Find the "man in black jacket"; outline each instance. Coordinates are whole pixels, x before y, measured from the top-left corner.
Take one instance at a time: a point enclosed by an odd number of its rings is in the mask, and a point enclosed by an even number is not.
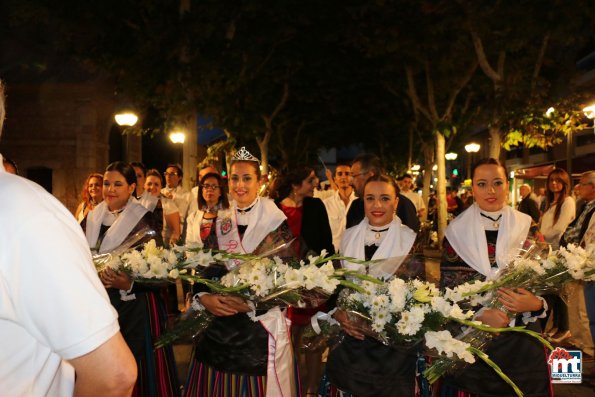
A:
[[[540,215],[539,209],[537,203],[533,198],[531,192],[531,188],[528,184],[524,184],[519,187],[519,192],[522,199],[519,203],[517,210],[528,215],[530,215],[534,223],[538,223]]]
[[[351,169],[352,177],[352,184],[358,198],[353,201],[347,215],[346,227],[348,228],[359,224],[365,216],[363,198],[363,190],[366,180],[372,176],[382,173],[383,169],[382,164],[379,158],[372,154],[361,154],[353,160]],[[420,222],[417,216],[415,205],[406,197],[397,192],[398,202],[396,212],[397,216],[401,219],[402,223],[406,225],[418,234],[420,227]]]

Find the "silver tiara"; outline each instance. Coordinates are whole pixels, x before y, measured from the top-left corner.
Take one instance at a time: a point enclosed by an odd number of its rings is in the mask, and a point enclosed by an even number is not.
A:
[[[232,159],[234,161],[249,161],[260,162],[259,159],[252,155],[249,151],[244,148],[246,147],[241,147],[234,155]]]

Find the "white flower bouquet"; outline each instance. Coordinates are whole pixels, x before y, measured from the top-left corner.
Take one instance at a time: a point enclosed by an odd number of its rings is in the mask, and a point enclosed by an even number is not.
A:
[[[538,295],[549,293],[559,294],[564,284],[574,280],[592,280],[595,276],[595,253],[593,247],[586,249],[573,245],[552,252],[547,244],[535,244],[522,251],[507,267],[499,271],[488,281],[474,281],[446,289],[445,296],[453,302],[467,302],[473,306],[480,304],[487,307],[498,308],[503,307],[498,298],[497,289],[501,287],[514,288],[524,288]],[[461,334],[457,339],[468,344],[473,352],[484,351],[496,332],[516,332],[524,327],[510,327],[498,329],[480,326]],[[447,373],[460,369],[465,364],[448,356],[439,358],[423,373],[431,384]],[[552,346],[540,336],[533,335],[552,351]],[[529,313],[524,313],[523,320],[526,324],[532,320]],[[511,384],[519,396],[520,391],[515,386]],[[511,317],[515,317],[510,313],[506,312]]]

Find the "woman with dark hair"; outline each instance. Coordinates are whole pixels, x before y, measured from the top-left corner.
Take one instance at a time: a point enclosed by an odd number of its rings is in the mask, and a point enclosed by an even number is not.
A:
[[[297,167],[278,177],[275,188],[271,196],[275,198],[275,202],[287,217],[288,223],[294,236],[300,240],[295,245],[297,257],[301,259],[307,258],[308,254],[319,255],[322,250],[326,250],[329,254],[333,254],[332,235],[325,206],[320,199],[313,197],[314,187],[316,176],[313,169],[308,167]]]
[[[162,178],[160,173],[155,169],[151,169],[146,173],[144,191],[138,201],[154,214],[154,222],[156,230],[165,237],[165,227],[172,231],[167,242],[171,246],[175,245],[179,239],[181,234],[180,214],[176,205],[173,200],[166,197],[161,193],[162,187]]]
[[[153,350],[153,337],[159,337],[164,330],[167,317],[157,289],[134,283],[127,274],[114,271],[108,268],[100,273],[100,279],[106,288],[112,304],[117,311],[122,334],[134,356],[138,366],[138,377],[133,396],[173,396],[179,393],[176,369],[171,347]],[[144,229],[154,229],[152,214],[132,197],[136,187],[136,175],[133,168],[125,162],[115,162],[108,166],[103,177],[103,193],[104,201],[94,208],[81,223],[92,251],[98,253],[109,253],[123,243],[127,238]],[[159,246],[163,246],[161,237],[158,233],[155,237],[147,236],[137,243],[137,246],[154,238]]]
[[[195,284],[193,299],[215,316],[196,344],[184,395],[205,397],[220,396],[277,396],[295,393],[294,367],[286,320],[278,307],[267,311],[256,310],[256,322],[245,313],[253,311],[242,299],[232,296],[209,293],[208,288]],[[230,209],[220,209],[210,235],[204,242],[217,244],[209,248],[218,248],[237,253],[262,254],[290,242],[293,238],[284,214],[271,199],[258,196],[261,180],[259,161],[243,147],[233,157],[229,173]],[[208,267],[203,277],[219,279],[238,264],[234,261],[229,261],[226,266]],[[275,252],[275,256],[293,256],[287,249]],[[269,347],[274,354],[269,355]]]
[[[540,227],[540,231],[543,235],[546,242],[552,245],[552,249],[558,249],[560,240],[566,229],[575,217],[576,209],[575,201],[570,194],[572,188],[569,175],[564,169],[555,169],[548,173],[546,191],[546,210],[543,214]]]
[[[140,199],[144,192],[146,179],[147,170],[145,166],[142,162],[131,162],[130,165],[134,168],[137,179],[137,184],[135,193],[133,195],[135,198]]]
[[[476,202],[453,220],[446,229],[441,266],[441,287],[452,287],[474,279],[490,279],[501,269],[505,268],[526,244],[531,224],[531,217],[507,206],[508,189],[507,170],[497,159],[489,158],[478,161],[474,166],[471,174],[473,195]],[[532,338],[518,333],[503,333],[492,340],[486,352],[490,357],[516,384],[528,396],[549,396],[549,375],[543,346]],[[536,320],[545,316],[546,305],[543,299],[522,288],[516,289],[500,288],[498,292],[503,309],[483,308],[475,319],[494,327],[506,327],[510,325],[522,325],[537,332],[541,331],[540,323]],[[480,361],[444,379],[442,395],[459,395],[464,396],[468,393],[490,396],[510,396],[514,392],[488,365]],[[515,316],[511,321],[503,310]]]
[[[229,209],[229,204],[227,190],[222,177],[217,173],[207,173],[200,179],[197,200],[197,210],[190,214],[187,219],[186,243],[190,244],[195,243],[203,243],[209,236],[216,237],[211,232],[220,209]],[[205,243],[205,245],[210,246],[214,245],[212,241],[211,243]]]
[[[97,205],[103,201],[102,187],[103,183],[103,175],[96,173],[91,173],[86,179],[83,185],[81,193],[82,202],[80,203],[75,212],[75,218],[80,222],[84,219],[88,212],[92,210]]]
[[[562,169],[554,169],[548,175],[546,189],[546,210],[541,218],[540,231],[544,238],[545,242],[550,243],[553,249],[559,248],[560,241],[569,224],[574,220],[576,212],[576,204],[574,198],[570,195],[572,187],[568,173]],[[553,343],[561,343],[571,336],[568,314],[568,307],[561,297],[556,295],[547,295],[546,298],[551,309],[552,324],[546,330]],[[543,321],[548,325],[548,321]]]
[[[329,355],[326,372],[331,385],[329,397],[348,395],[363,397],[403,396],[410,397],[415,396],[415,384],[417,353],[417,347],[394,348],[386,346],[374,338],[366,337],[349,319],[346,313],[338,309],[334,315],[346,334],[344,339]],[[417,234],[404,224],[395,214],[399,199],[398,195],[399,189],[394,178],[379,174],[370,177],[363,185],[363,196],[365,217],[359,224],[346,230],[341,241],[341,252],[346,256],[362,260],[374,260],[405,256],[412,250]],[[362,265],[345,261],[342,266],[353,271],[368,272],[377,277],[389,278],[390,274],[383,274],[371,266],[367,269]]]
[[[326,209],[323,202],[318,198],[313,197],[316,176],[312,168],[302,166],[293,168],[277,178],[272,196],[276,198],[275,202],[286,216],[293,235],[298,239],[294,244],[295,256],[300,259],[306,259],[309,255],[318,256],[324,250],[330,255],[334,254],[334,249],[331,230]],[[317,308],[306,309],[288,308],[288,317],[292,322],[291,330],[294,347],[297,356],[302,386],[307,394],[315,394],[323,372],[322,363],[322,351],[304,351],[300,349],[303,331],[310,322],[310,317],[319,311],[327,310],[325,305]]]

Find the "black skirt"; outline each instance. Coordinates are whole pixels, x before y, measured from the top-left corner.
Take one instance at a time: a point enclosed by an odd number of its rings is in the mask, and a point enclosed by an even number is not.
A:
[[[543,345],[533,337],[517,333],[502,333],[491,342],[486,351],[488,355],[520,389],[526,397],[549,396],[549,373],[546,360],[546,353]],[[477,394],[483,397],[507,397],[515,395],[512,387],[499,377],[494,370],[478,358],[475,363],[462,369],[457,375],[444,377],[444,385]],[[538,322],[528,324],[527,328],[537,332],[541,331]]]
[[[259,321],[253,322],[244,312],[231,316],[215,317],[213,321],[199,338],[196,347],[196,359],[220,371],[249,375],[256,375],[261,376],[266,375],[268,358],[268,334]]]
[[[412,397],[415,393],[415,383],[417,352],[417,347],[395,349],[387,346],[372,338],[367,338],[362,341],[346,335],[344,340],[329,355],[326,370],[330,382],[342,390],[353,394],[359,397],[386,397],[393,396]]]

